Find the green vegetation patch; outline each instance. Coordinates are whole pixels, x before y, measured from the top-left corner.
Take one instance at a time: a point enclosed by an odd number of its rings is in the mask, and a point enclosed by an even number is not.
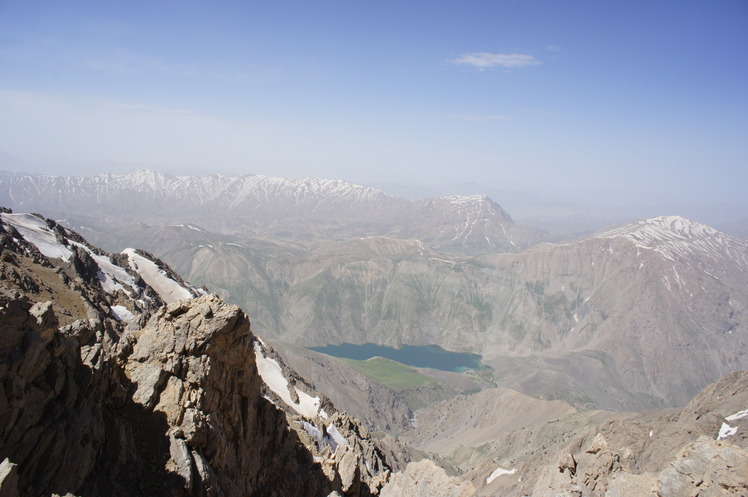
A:
[[[401,391],[426,384],[437,383],[437,380],[421,374],[415,369],[394,361],[380,357],[374,357],[366,360],[340,359],[363,374],[386,387],[396,391]]]

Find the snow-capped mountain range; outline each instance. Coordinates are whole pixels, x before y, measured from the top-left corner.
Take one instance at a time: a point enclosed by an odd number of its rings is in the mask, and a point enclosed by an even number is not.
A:
[[[276,198],[293,199],[297,204],[309,200],[364,201],[381,199],[390,196],[376,189],[352,184],[344,181],[313,178],[285,178],[260,175],[227,176],[216,174],[204,177],[186,176],[176,176],[145,169],[124,175],[108,173],[90,177],[55,176],[12,173],[4,172],[2,177],[9,194],[33,197],[41,191],[67,193],[72,198],[81,200],[95,198],[101,201],[115,197],[125,192],[135,192],[186,205],[210,205],[216,202],[226,209],[233,209],[245,203],[251,203]]]
[[[271,237],[296,240],[342,239],[373,235],[418,239],[439,249],[468,253],[521,250],[542,240],[544,236],[536,230],[515,225],[507,213],[485,195],[458,196],[412,201],[391,196],[383,191],[338,180],[311,178],[298,179],[252,175],[234,176],[212,175],[207,177],[175,176],[148,170],[142,170],[127,175],[105,174],[92,177],[51,176],[0,172],[0,204],[19,210],[39,211],[95,228],[105,227],[116,221],[119,225],[134,222],[158,224],[179,222],[200,225],[218,233]]]

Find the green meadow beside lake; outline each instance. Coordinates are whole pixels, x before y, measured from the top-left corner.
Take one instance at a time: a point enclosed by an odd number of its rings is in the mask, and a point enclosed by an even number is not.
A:
[[[420,373],[415,369],[389,359],[379,357],[375,357],[365,360],[360,360],[341,358],[341,360],[368,377],[381,384],[393,390],[400,391],[430,383],[436,383],[436,380]]]

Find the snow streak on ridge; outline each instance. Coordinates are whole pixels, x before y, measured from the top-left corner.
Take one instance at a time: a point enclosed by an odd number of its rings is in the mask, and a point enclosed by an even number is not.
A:
[[[727,257],[737,262],[740,267],[748,267],[745,254],[748,249],[748,243],[732,237],[706,225],[678,216],[661,216],[643,220],[597,234],[595,238],[624,238],[630,240],[639,248],[650,250],[654,250],[670,261],[680,260],[692,256],[707,258],[717,261]]]
[[[178,176],[143,169],[127,175],[107,173],[91,177],[56,176],[4,173],[4,189],[11,191],[25,191],[27,196],[36,196],[45,191],[64,191],[76,198],[93,196],[98,200],[114,198],[120,191],[133,191],[176,202],[184,202],[202,205],[217,202],[229,209],[246,202],[261,201],[280,197],[293,200],[297,204],[308,200],[365,201],[393,197],[375,188],[362,186],[336,179],[304,178],[288,178],[259,175],[225,176],[216,174],[204,177]]]

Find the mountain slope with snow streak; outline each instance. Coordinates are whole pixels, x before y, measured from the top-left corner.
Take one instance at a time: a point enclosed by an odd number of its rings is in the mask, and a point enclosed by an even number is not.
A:
[[[142,280],[154,290],[166,304],[182,299],[187,299],[207,294],[204,290],[193,287],[184,282],[170,270],[164,269],[164,264],[154,258],[150,258],[133,249],[126,249],[123,253],[129,259],[129,268],[120,265],[109,255],[95,250],[87,244],[76,234],[51,221],[46,220],[34,214],[22,213],[18,214],[3,212],[0,217],[5,224],[12,227],[24,241],[34,246],[43,255],[51,259],[57,259],[69,263],[76,253],[84,252],[96,265],[96,278],[104,291],[111,294],[121,291],[133,298],[139,298],[146,293],[142,285]],[[127,316],[124,312],[120,314]]]
[[[0,172],[0,204],[17,209],[42,211],[75,224],[106,231],[118,229],[130,223],[146,223],[160,225],[189,224],[210,227],[211,231],[226,235],[272,237],[306,244],[368,236],[382,236],[420,240],[437,249],[470,254],[504,251],[516,252],[539,242],[545,237],[536,230],[515,225],[500,206],[484,195],[459,196],[413,201],[391,196],[380,190],[335,179],[274,177],[261,175],[224,176],[216,174],[204,177],[174,176],[147,170],[141,170],[128,175],[106,174],[90,177],[62,177]]]
[[[418,239],[429,245],[445,251],[464,253],[517,252],[536,244],[544,239],[544,235],[536,230],[516,225],[508,214],[495,202],[485,195],[473,195],[467,196],[452,195],[436,199],[427,199],[416,202],[417,214],[410,225],[404,227],[397,237]]]
[[[679,216],[662,216],[643,220],[596,234],[597,238],[624,238],[635,244],[638,248],[655,251],[670,261],[683,260],[692,257],[709,258],[715,261],[719,261],[727,257],[732,259],[742,268],[748,268],[748,261],[745,254],[748,250],[748,242],[732,237],[704,224],[689,220]]]

